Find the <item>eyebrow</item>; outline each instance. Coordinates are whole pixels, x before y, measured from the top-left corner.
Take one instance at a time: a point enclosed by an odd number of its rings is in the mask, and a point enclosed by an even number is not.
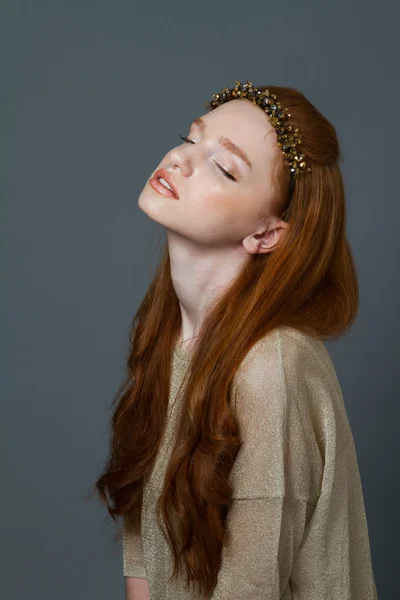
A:
[[[218,142],[228,150],[243,160],[248,166],[252,170],[252,164],[246,153],[238,146],[228,138],[224,136],[221,136],[218,141]],[[198,127],[203,131],[206,127],[206,122],[200,117],[197,118],[192,121],[192,126],[194,125]]]

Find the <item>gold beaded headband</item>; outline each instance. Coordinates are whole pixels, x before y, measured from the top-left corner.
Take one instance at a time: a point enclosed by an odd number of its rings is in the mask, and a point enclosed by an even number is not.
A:
[[[214,94],[211,102],[206,102],[206,109],[211,110],[228,101],[237,98],[246,98],[259,106],[264,110],[271,124],[276,129],[278,145],[281,149],[284,156],[284,161],[290,168],[290,173],[292,177],[292,183],[306,171],[311,171],[305,160],[305,156],[297,151],[296,148],[302,141],[298,133],[298,129],[294,129],[291,125],[284,126],[282,123],[286,118],[292,116],[288,113],[286,108],[282,108],[279,102],[276,102],[276,95],[267,90],[263,91],[258,90],[248,79],[247,83],[243,83],[236,81],[235,87],[231,88],[224,87],[218,94]]]

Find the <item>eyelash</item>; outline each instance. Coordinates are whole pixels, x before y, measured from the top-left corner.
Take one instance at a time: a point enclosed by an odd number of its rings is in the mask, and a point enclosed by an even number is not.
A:
[[[231,180],[236,181],[236,178],[232,175],[225,169],[216,163],[215,163],[219,169],[227,178]],[[184,137],[179,134],[178,134],[181,139],[186,142],[194,144],[196,142],[194,142],[187,137]]]

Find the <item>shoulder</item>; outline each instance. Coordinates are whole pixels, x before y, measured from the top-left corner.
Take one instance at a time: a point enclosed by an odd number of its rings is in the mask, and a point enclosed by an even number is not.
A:
[[[350,428],[341,388],[333,362],[323,341],[289,326],[281,326],[260,339],[250,350],[241,365],[238,377],[237,394],[239,411],[245,419],[249,414],[246,406],[250,403],[253,411],[262,419],[265,414],[279,414],[287,431],[296,423],[296,429],[300,426],[305,435],[313,439],[324,456],[326,448],[330,444],[329,452],[336,454],[347,444]]]
[[[260,381],[260,376],[268,377],[271,372],[279,373],[281,380],[288,383],[288,379],[300,381],[311,381],[310,378],[317,375],[324,378],[327,385],[332,385],[336,392],[341,392],[335,368],[328,351],[323,341],[294,328],[287,326],[282,326],[275,329],[259,340],[248,352],[240,367],[239,377],[246,379],[250,382]]]
[[[270,332],[262,338],[250,349],[241,365],[241,375],[249,377],[253,369],[261,368],[269,366],[275,362],[281,365],[282,369],[292,369],[304,373],[304,369],[320,367],[332,372],[333,365],[332,361],[323,341],[290,326],[281,326]]]
[[[240,367],[235,396],[236,414],[239,422],[242,444],[232,475],[236,497],[291,497],[314,503],[320,492],[326,452],[325,445],[332,438],[331,411],[323,406],[336,402],[328,398],[332,393],[326,389],[331,385],[327,379],[325,347],[322,342],[289,327],[280,327],[259,340],[248,352]]]
[[[238,379],[245,381],[250,385],[264,385],[268,378],[272,383],[272,374],[278,380],[279,384],[287,384],[296,379],[298,383],[308,381],[319,372],[320,377],[324,377],[327,384],[333,384],[340,393],[336,372],[330,356],[323,341],[294,328],[287,326],[280,326],[261,338],[248,352],[241,364],[238,373]]]

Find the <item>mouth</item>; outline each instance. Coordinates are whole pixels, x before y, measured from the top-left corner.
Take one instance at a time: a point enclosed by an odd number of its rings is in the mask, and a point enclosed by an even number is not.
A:
[[[166,169],[159,169],[154,173],[153,177],[149,180],[149,184],[157,191],[164,195],[178,199],[179,197],[175,184],[171,175]]]

